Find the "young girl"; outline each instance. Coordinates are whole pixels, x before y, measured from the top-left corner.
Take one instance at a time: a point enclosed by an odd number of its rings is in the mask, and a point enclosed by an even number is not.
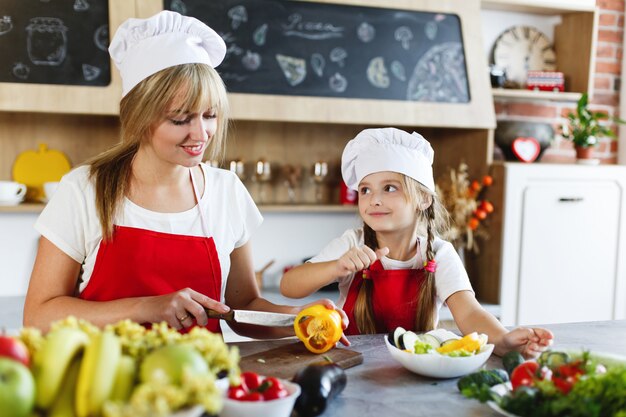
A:
[[[445,301],[451,311],[458,327],[463,334],[475,331],[487,334],[491,343],[496,344],[495,352],[500,355],[515,348],[528,357],[536,356],[551,344],[553,336],[549,330],[538,328],[518,328],[508,332],[491,314],[484,310],[476,300],[466,272],[453,246],[437,236],[440,229],[447,224],[447,213],[436,197],[432,166],[434,153],[428,141],[416,133],[411,134],[394,128],[365,129],[346,145],[342,158],[342,176],[348,187],[357,190],[359,195],[358,208],[365,225],[360,229],[349,230],[326,246],[321,252],[307,263],[286,272],[281,283],[281,292],[286,296],[296,298],[307,296],[329,283],[338,281],[340,293],[338,305],[344,309],[350,320],[346,334],[366,334],[388,332],[399,326],[418,331],[427,331],[436,328],[438,321],[438,312]]]

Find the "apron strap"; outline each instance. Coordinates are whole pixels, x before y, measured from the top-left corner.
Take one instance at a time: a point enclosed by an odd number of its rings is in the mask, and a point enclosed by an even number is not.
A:
[[[197,188],[196,182],[193,175],[192,168],[190,168],[189,171],[192,185],[197,206],[200,216],[201,224],[204,235],[204,237],[209,237],[208,229],[206,225],[207,224],[204,211],[201,209],[199,192]],[[201,170],[204,176],[204,172],[201,166],[199,165]]]

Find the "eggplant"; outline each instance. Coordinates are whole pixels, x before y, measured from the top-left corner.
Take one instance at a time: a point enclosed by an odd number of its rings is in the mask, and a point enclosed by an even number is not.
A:
[[[294,407],[299,417],[313,417],[324,413],[329,403],[338,395],[343,391],[347,383],[347,377],[345,371],[339,366],[331,362],[321,362],[312,364],[298,371],[293,378],[292,381],[300,385],[301,389],[301,393],[295,403]]]

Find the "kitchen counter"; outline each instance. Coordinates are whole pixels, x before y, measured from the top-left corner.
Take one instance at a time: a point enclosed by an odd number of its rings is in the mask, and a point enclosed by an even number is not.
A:
[[[363,364],[347,369],[348,383],[343,393],[332,402],[323,416],[328,417],[353,416],[366,417],[393,416],[430,417],[499,416],[485,404],[463,397],[456,388],[457,378],[444,380],[432,379],[413,374],[392,359],[384,343],[383,335],[349,336],[352,346],[349,348],[363,353]],[[626,320],[543,325],[555,334],[554,349],[587,349],[597,352],[605,352],[623,355],[626,350]],[[267,350],[290,342],[282,341],[257,341],[236,343],[243,356]],[[487,367],[501,367],[501,359],[493,354],[487,363]]]

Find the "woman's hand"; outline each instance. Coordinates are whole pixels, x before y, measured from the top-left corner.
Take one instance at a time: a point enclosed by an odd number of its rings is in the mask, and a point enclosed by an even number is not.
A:
[[[175,292],[160,296],[148,297],[145,305],[142,305],[143,313],[145,317],[144,322],[149,322],[151,323],[165,321],[172,327],[178,330],[194,325],[194,322],[201,326],[206,326],[208,319],[205,308],[211,309],[223,313],[227,312],[231,309],[224,304],[210,298],[190,288],[186,288]]]
[[[341,277],[360,271],[367,268],[377,260],[389,253],[388,247],[380,248],[375,251],[364,245],[360,247],[354,247],[349,250],[336,261],[337,275]]]
[[[517,350],[527,359],[537,357],[553,343],[554,335],[549,330],[541,328],[534,328],[518,327],[503,335],[501,341],[502,347],[504,351]]]
[[[308,304],[302,306],[297,310],[296,314],[301,311],[311,306],[320,304],[331,310],[336,310],[341,317],[342,321],[342,329],[346,330],[349,324],[349,320],[346,314],[342,309],[337,307],[332,300],[324,298]],[[349,346],[351,344],[343,333],[339,341],[345,346]]]

